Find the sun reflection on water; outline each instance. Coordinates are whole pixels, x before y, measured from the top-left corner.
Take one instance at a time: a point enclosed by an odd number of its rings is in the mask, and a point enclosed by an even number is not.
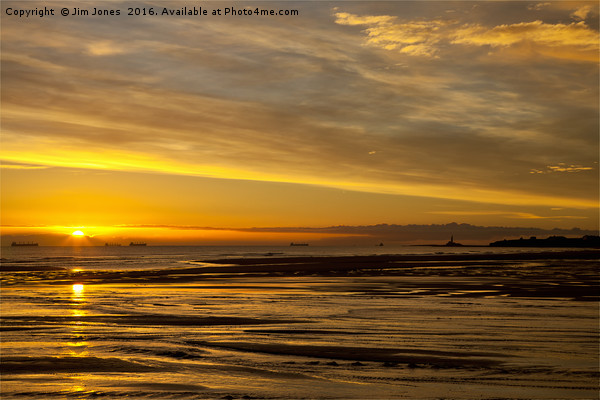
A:
[[[81,303],[85,301],[85,288],[83,284],[82,284],[77,283],[72,285],[72,287],[71,300],[76,303]]]
[[[89,314],[86,310],[81,308],[86,304],[85,288],[83,284],[76,283],[71,286],[71,295],[72,307],[70,311],[71,313],[71,336],[70,340],[65,342],[67,349],[67,353],[71,356],[79,357],[88,355],[87,348],[88,344],[85,340],[85,329],[84,318]]]
[[[66,394],[66,396],[72,396],[74,395],[79,397],[79,396],[83,395],[86,390],[87,389],[83,386],[78,384],[73,384],[70,388],[62,390],[62,392]],[[73,377],[76,378],[78,377]]]
[[[85,317],[87,314],[88,313],[84,310],[74,309],[72,310],[71,311],[72,317],[76,318],[79,317]],[[80,324],[80,322],[77,323]]]
[[[84,285],[82,284],[73,284],[72,287],[73,293],[76,295],[82,295],[84,290]]]

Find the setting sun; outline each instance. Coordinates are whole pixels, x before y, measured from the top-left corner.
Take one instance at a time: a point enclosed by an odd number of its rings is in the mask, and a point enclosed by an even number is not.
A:
[[[72,236],[81,237],[85,235],[81,230],[77,230],[73,232],[72,231]]]

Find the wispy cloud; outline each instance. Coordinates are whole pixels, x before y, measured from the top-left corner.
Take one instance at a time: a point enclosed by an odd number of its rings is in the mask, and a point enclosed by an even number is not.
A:
[[[455,20],[407,20],[400,22],[398,17],[386,15],[378,16],[360,16],[342,12],[335,13],[337,23],[341,25],[352,25],[366,26],[365,33],[367,37],[366,44],[389,50],[393,50],[413,56],[439,57],[438,52],[449,45],[496,46],[508,47],[521,43],[553,47],[570,47],[577,51],[597,51],[599,47],[598,32],[587,26],[584,21],[568,24],[555,24],[545,23],[539,20],[531,22],[525,22],[488,27],[480,24],[461,24]],[[587,6],[578,10],[574,15],[584,16],[591,11],[591,7]],[[552,52],[546,54],[552,57]]]
[[[572,173],[590,171],[594,170],[593,167],[578,165],[571,164],[571,165],[564,163],[559,163],[556,165],[550,165],[546,166],[546,169],[531,169],[530,174],[538,174],[559,173],[563,172]]]
[[[543,216],[531,213],[525,212],[490,211],[432,211],[431,214],[447,215],[458,216],[489,216],[493,215],[511,219],[550,219],[554,220],[567,219],[588,219],[588,217],[582,216],[578,216],[564,215],[560,216],[554,215]]]
[[[367,26],[365,31],[368,37],[367,44],[383,48],[387,50],[396,50],[402,53],[414,56],[422,56],[433,57],[437,51],[437,45],[444,37],[442,29],[450,23],[439,20],[423,21],[409,21],[402,23],[396,22],[398,17],[390,16],[359,16],[342,12],[335,13],[336,19],[336,23],[342,25],[362,25]]]
[[[96,56],[101,56],[114,55],[121,54],[125,52],[125,50],[123,46],[115,42],[107,40],[102,41],[98,41],[91,43],[87,45],[87,50],[89,54]]]
[[[592,13],[593,9],[591,5],[586,5],[578,8],[571,14],[571,17],[577,20],[586,20],[588,16]]]
[[[0,160],[0,168],[5,169],[26,170],[46,169],[49,166],[41,165],[29,164],[15,163],[3,161]]]
[[[529,10],[536,10],[538,11],[549,6],[551,4],[548,2],[542,2],[544,3],[540,3],[532,4],[528,5],[527,8]]]
[[[591,29],[583,22],[564,24],[550,24],[538,21],[496,26],[491,29],[477,24],[462,27],[453,32],[454,38],[451,43],[466,44],[481,46],[511,46],[523,42],[554,47],[563,46],[570,46],[583,51],[592,51],[597,50],[599,45],[598,32]]]

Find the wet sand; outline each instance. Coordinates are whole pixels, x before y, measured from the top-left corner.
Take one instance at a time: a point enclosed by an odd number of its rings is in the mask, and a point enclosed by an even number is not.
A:
[[[399,364],[405,364],[413,368],[419,366],[437,368],[467,368],[489,366],[501,364],[500,362],[484,357],[506,357],[500,353],[458,352],[426,350],[418,350],[407,348],[354,347],[340,346],[320,346],[234,342],[217,342],[191,341],[188,343],[205,347],[212,347],[237,350],[241,351],[294,356],[308,357],[320,359],[354,361],[354,366],[363,366],[360,361],[382,363],[386,366],[395,366]]]
[[[116,271],[75,271],[64,268],[48,268],[29,265],[24,269],[17,264],[1,265],[2,285],[21,284],[51,284],[70,285],[74,284],[179,283],[207,283],[228,279],[232,288],[236,279],[260,277],[323,276],[373,276],[406,277],[402,284],[404,289],[419,289],[421,295],[451,293],[455,296],[481,296],[488,295],[522,297],[545,297],[574,298],[584,301],[598,301],[600,297],[597,271],[589,265],[600,260],[600,250],[583,250],[581,251],[535,252],[508,254],[450,254],[410,256],[402,255],[339,257],[311,257],[214,259],[192,261],[188,264],[198,264],[203,266],[150,270]],[[406,295],[406,291],[391,287],[389,294]],[[344,289],[360,291],[360,285],[348,282],[350,286]],[[511,281],[508,285],[500,284],[499,279]],[[415,277],[429,277],[426,282]],[[367,285],[362,292],[370,293]],[[378,288],[377,293],[382,294],[382,288]]]
[[[598,310],[599,280],[597,251],[521,253],[517,254],[282,258],[196,260],[179,269],[112,271],[31,270],[15,272],[12,264],[2,271],[2,398],[248,398],[424,399],[443,398],[470,399],[585,399],[598,397]]]

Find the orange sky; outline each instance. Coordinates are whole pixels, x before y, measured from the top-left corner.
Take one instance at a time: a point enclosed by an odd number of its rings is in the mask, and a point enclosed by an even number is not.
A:
[[[260,8],[298,8],[299,16],[263,18],[208,17],[202,21],[192,18],[69,17],[19,18],[7,15],[6,8],[34,8],[45,3],[2,2],[2,188],[1,219],[3,236],[12,238],[43,234],[56,235],[52,242],[80,227],[93,245],[103,240],[161,240],[176,243],[284,243],[291,240],[318,240],[324,234],[247,232],[250,227],[321,227],[342,225],[466,223],[485,226],[598,229],[598,6],[596,2],[258,2]],[[110,6],[126,10],[126,4],[115,0]],[[206,3],[207,10],[222,7],[222,3]],[[93,1],[80,5],[92,9]]]

